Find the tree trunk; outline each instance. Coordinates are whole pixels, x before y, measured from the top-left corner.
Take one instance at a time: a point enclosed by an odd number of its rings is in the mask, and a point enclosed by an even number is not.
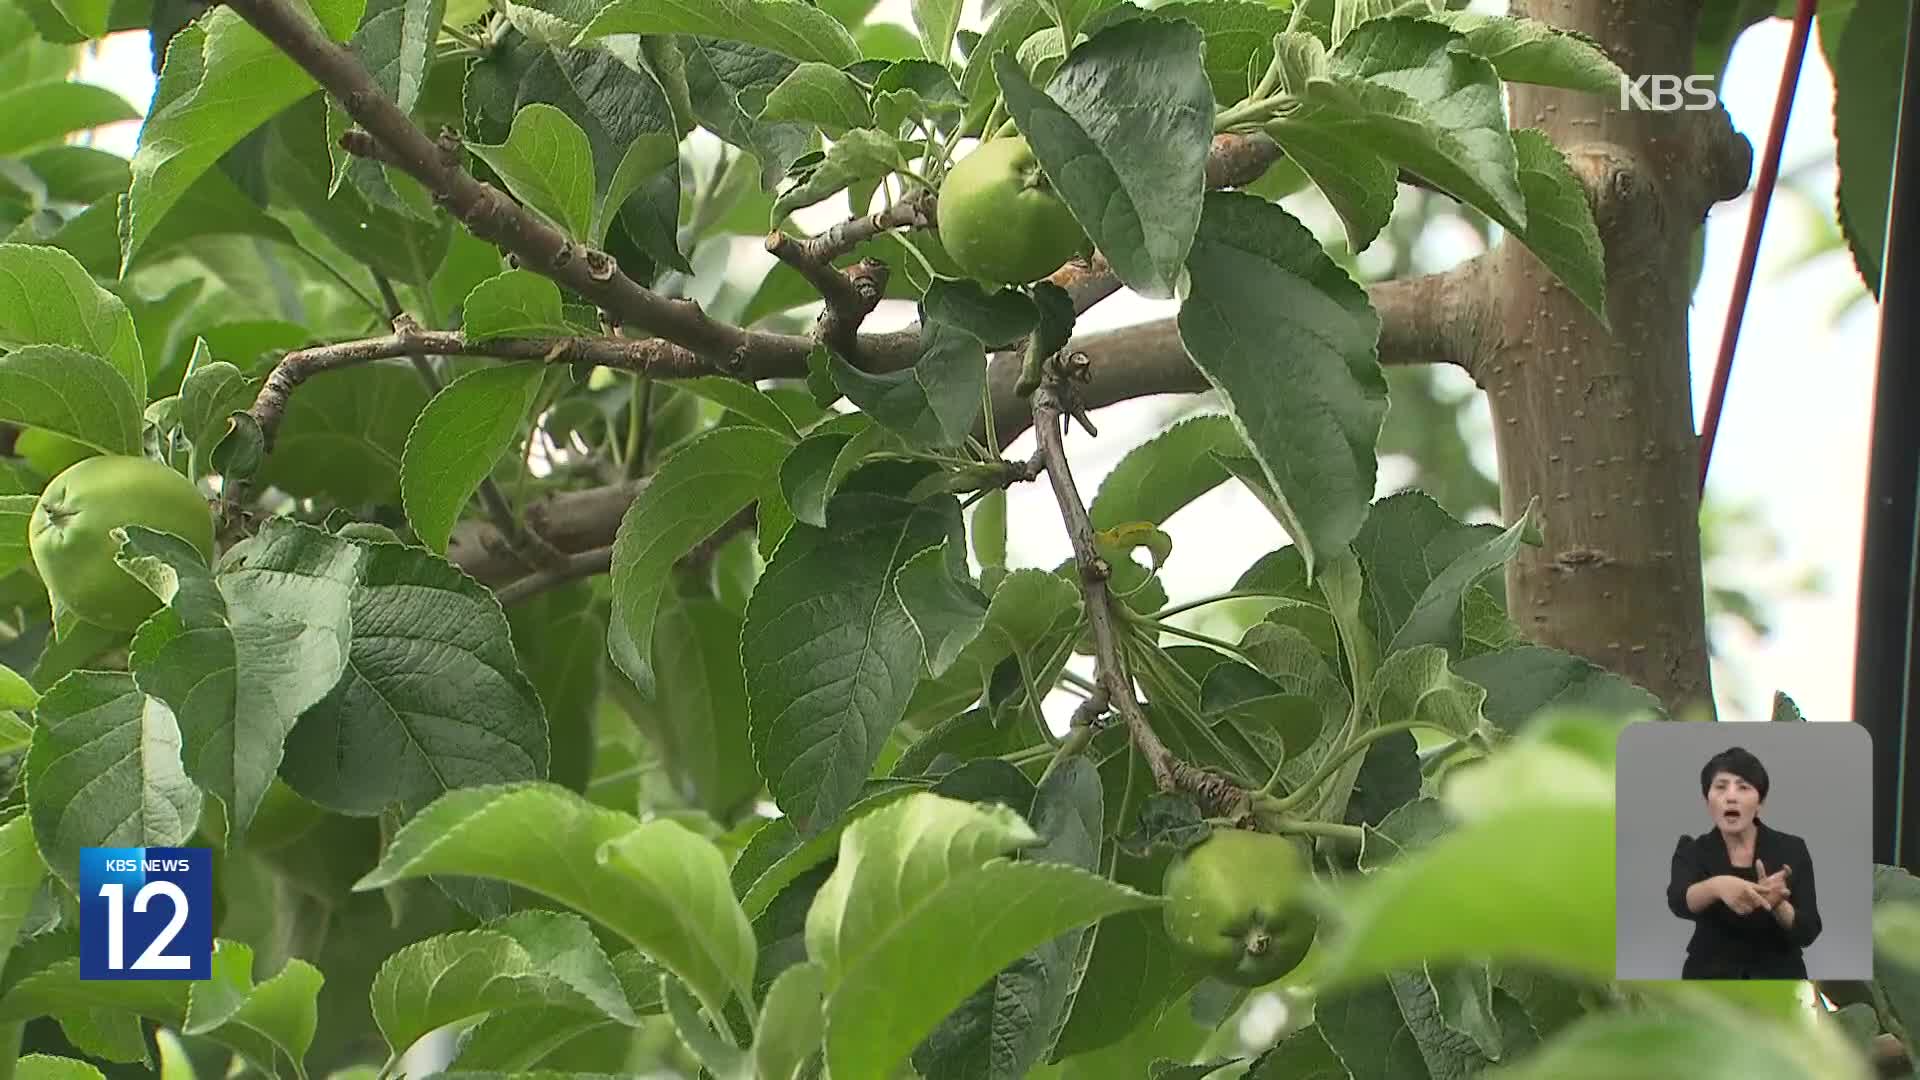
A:
[[[1514,126],[1539,128],[1565,152],[1588,192],[1606,251],[1610,332],[1520,244],[1501,243],[1490,254],[1483,282],[1487,319],[1466,367],[1489,396],[1498,452],[1504,515],[1512,521],[1538,496],[1547,545],[1524,550],[1507,570],[1508,610],[1532,640],[1583,656],[1650,689],[1674,712],[1712,707],[1698,519],[1698,448],[1690,383],[1688,330],[1692,241],[1710,206],[1745,190],[1753,151],[1719,108],[1711,112],[1621,111],[1616,100],[1528,85],[1513,85],[1510,99]],[[1629,74],[1690,73],[1698,4],[1673,0],[1515,0],[1513,11],[1596,39]]]

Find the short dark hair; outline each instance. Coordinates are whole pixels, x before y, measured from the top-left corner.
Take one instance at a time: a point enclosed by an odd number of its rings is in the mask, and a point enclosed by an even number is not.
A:
[[[1707,795],[1714,777],[1722,772],[1730,773],[1745,780],[1757,790],[1762,801],[1766,799],[1769,789],[1769,779],[1765,767],[1755,755],[1743,748],[1736,745],[1715,755],[1707,761],[1700,774],[1700,782],[1703,799]]]

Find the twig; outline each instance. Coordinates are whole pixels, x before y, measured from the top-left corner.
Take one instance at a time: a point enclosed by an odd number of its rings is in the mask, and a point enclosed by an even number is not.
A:
[[[930,229],[937,227],[936,194],[928,188],[915,188],[897,201],[877,212],[840,223],[815,236],[793,241],[801,258],[820,263],[829,263],[850,253],[861,244],[883,233],[897,228]]]
[[[361,363],[421,354],[478,356],[506,360],[533,360],[549,363],[586,363],[661,377],[690,377],[714,372],[688,349],[664,340],[591,337],[469,339],[464,332],[425,330],[410,318],[396,322],[393,335],[320,346],[286,353],[268,376],[249,411],[259,425],[269,451],[293,389],[316,374]]]
[[[1064,420],[1074,409],[1065,398],[1070,392],[1062,367],[1053,363],[1032,395],[1033,424],[1041,456],[1072,545],[1095,650],[1095,688],[1089,699],[1076,708],[1073,724],[1091,729],[1110,707],[1118,711],[1136,748],[1143,756],[1157,785],[1162,791],[1191,793],[1205,812],[1214,815],[1236,815],[1246,807],[1246,791],[1226,777],[1181,761],[1153,731],[1137,698],[1121,644],[1113,598],[1108,587],[1112,566],[1096,551],[1094,527],[1073,479],[1064,446]]]
[[[496,589],[496,595],[503,606],[511,606],[544,591],[558,587],[572,581],[609,572],[612,550],[611,545],[562,556],[557,563],[519,578]]]

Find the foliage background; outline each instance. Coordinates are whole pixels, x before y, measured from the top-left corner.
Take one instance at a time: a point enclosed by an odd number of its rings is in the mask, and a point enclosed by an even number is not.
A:
[[[1833,77],[1816,33],[1798,84],[1783,159],[1709,481],[1705,513],[1716,701],[1722,721],[1766,720],[1776,689],[1790,694],[1812,721],[1852,719],[1854,626],[1878,309],[1844,249],[1834,209]],[[1382,457],[1381,495],[1411,484],[1484,495],[1441,500],[1470,520],[1490,520],[1494,459],[1485,399],[1458,368],[1433,365],[1390,372],[1397,403],[1422,384],[1434,402],[1457,416],[1458,442],[1421,448],[1443,464],[1420,475],[1408,456]],[[1240,551],[1272,549],[1286,536],[1241,485],[1224,485],[1179,512],[1166,526],[1182,553],[1164,573],[1175,595],[1203,595],[1230,587]],[[1395,231],[1363,255],[1358,270],[1374,276],[1441,270],[1484,249],[1484,234],[1450,200],[1402,187]],[[1696,415],[1703,413],[1751,204],[1744,197],[1715,205],[1705,227],[1705,254],[1691,322]],[[1737,129],[1758,148],[1765,143],[1790,32],[1787,20],[1769,18],[1738,38],[1718,89]],[[1073,429],[1066,444],[1089,491],[1123,455],[1179,414],[1206,408],[1204,397],[1128,401],[1103,410],[1100,440]],[[153,79],[145,32],[113,34],[88,52],[77,77],[112,88],[140,108],[151,96]],[[1081,317],[1082,330],[1097,330],[1172,314],[1177,305],[1121,294]],[[1011,554],[1024,565],[1054,565],[1070,555],[1064,532],[1015,529]],[[747,288],[776,261],[751,237],[741,237],[730,252],[730,276]],[[98,128],[90,137],[103,148],[130,155],[138,138],[138,119]],[[1055,513],[1045,486],[1022,485],[1008,492],[1014,515]],[[1287,201],[1324,237],[1340,235],[1312,189]],[[844,199],[837,197],[795,215],[810,229],[845,218]],[[866,323],[877,331],[911,323],[912,306],[889,300]],[[910,27],[909,0],[882,0],[873,17]],[[1503,13],[1505,0],[1476,0],[1469,10]],[[1048,709],[1063,721],[1073,699],[1057,694]],[[980,0],[967,0],[964,25],[978,25]],[[1032,453],[1030,433],[1007,452],[1017,459]]]

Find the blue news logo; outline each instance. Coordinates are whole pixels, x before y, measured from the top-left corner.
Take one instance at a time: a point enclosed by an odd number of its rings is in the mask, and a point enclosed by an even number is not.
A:
[[[211,850],[206,848],[153,847],[149,848],[82,848],[80,862],[81,979],[88,980],[209,980],[212,945],[212,897]]]

